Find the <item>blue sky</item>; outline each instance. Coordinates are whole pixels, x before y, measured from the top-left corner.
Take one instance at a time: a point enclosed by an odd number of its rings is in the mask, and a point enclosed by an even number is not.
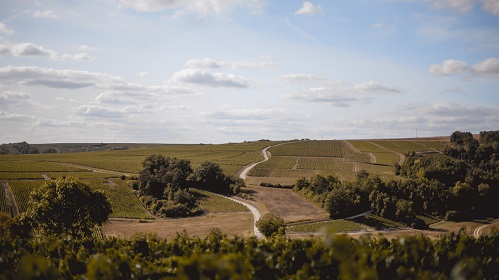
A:
[[[0,0],[0,141],[4,143],[27,141],[31,143],[72,142],[224,143],[263,139],[344,139],[409,137],[420,136],[450,135],[455,130],[477,132],[499,129],[499,0],[368,0],[307,1],[233,0],[124,0],[52,1]]]

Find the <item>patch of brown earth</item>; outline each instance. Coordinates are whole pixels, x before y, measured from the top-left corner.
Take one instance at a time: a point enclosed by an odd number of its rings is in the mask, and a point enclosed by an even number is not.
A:
[[[253,186],[249,188],[253,192],[253,196],[256,201],[262,204],[273,214],[282,217],[286,223],[310,220],[323,220],[328,218],[327,212],[305,199],[295,192],[289,189],[271,188]]]

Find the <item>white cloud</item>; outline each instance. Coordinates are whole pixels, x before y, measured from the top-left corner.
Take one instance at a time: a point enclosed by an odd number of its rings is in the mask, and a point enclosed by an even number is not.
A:
[[[457,60],[452,59],[444,61],[442,64],[434,64],[430,65],[428,70],[429,74],[434,75],[451,75],[466,71],[470,71],[471,73],[480,76],[499,77],[499,59],[495,58],[488,58],[470,67],[465,62]]]
[[[53,88],[78,88],[94,86],[95,87],[103,87],[123,83],[122,78],[101,73],[75,70],[58,70],[33,66],[8,66],[0,68],[0,84],[16,84],[14,83],[29,85],[41,85]]]
[[[25,121],[34,119],[34,117],[32,116],[22,114],[5,112],[6,111],[0,111],[0,120],[3,121]]]
[[[198,59],[192,58],[194,59],[189,59],[186,64],[188,68],[204,68],[202,69],[211,68],[221,68],[227,65],[227,63],[225,62],[219,62],[213,59],[209,58]]]
[[[282,113],[284,111],[281,109],[234,109],[234,110],[211,112],[204,112],[200,114],[204,117],[207,117],[220,120],[249,120],[253,121],[258,120],[267,120],[272,119],[274,115]]]
[[[119,118],[123,118],[127,115],[125,113],[121,111],[99,106],[89,105],[83,105],[72,109],[74,110],[73,111],[73,112],[79,115],[86,116],[86,117],[107,118],[112,118],[114,119]]]
[[[173,10],[182,13],[195,13],[204,15],[215,14],[230,14],[236,7],[242,7],[248,9],[253,12],[261,12],[264,2],[263,0],[212,0],[208,1],[204,0],[191,0],[187,1],[183,0],[120,0],[121,4],[142,12],[158,12],[166,10]]]
[[[46,10],[42,11],[37,11],[33,13],[33,17],[35,18],[39,18],[56,19],[60,17],[52,10]]]
[[[354,89],[358,91],[370,93],[400,93],[404,92],[402,90],[397,88],[384,85],[374,81],[368,81],[354,86]]]
[[[479,75],[496,77],[499,78],[499,59],[495,58],[489,58],[476,64],[472,66],[472,72]]]
[[[144,78],[151,77],[152,77],[152,74],[148,72],[144,71],[142,71],[138,73],[137,76]]]
[[[52,59],[70,60],[83,61],[87,61],[91,59],[89,55],[85,53],[67,54],[59,55],[56,51],[48,49],[42,46],[37,45],[32,43],[22,43],[16,44],[10,46],[6,45],[0,45],[0,55],[5,54],[11,53],[16,56],[21,57],[48,57]]]
[[[493,15],[498,16],[499,16],[499,1],[495,0],[482,0],[483,4],[482,8],[487,12]]]
[[[350,106],[352,102],[356,102],[359,101],[359,98],[351,95],[351,88],[349,89],[346,87],[335,87],[337,88],[329,87],[319,87],[317,88],[311,88],[307,91],[302,93],[297,94],[293,94],[285,96],[286,98],[304,101],[311,102],[322,102],[329,103],[335,106],[342,107],[346,107]]]
[[[436,76],[446,75],[450,75],[459,73],[464,71],[468,69],[468,65],[464,62],[459,60],[449,59],[450,60],[446,60],[441,64],[433,64],[429,66],[428,73],[432,75],[438,75]]]
[[[433,2],[432,6],[438,9],[449,8],[464,13],[468,12],[472,10],[475,3],[475,0],[433,0]]]
[[[323,11],[321,6],[320,5],[320,4],[315,5],[312,3],[308,1],[304,2],[303,1],[302,7],[294,13],[296,14],[294,15],[314,15],[318,13],[322,13]]]
[[[300,73],[296,74],[287,74],[282,76],[283,79],[288,82],[299,83],[308,83],[320,81],[325,79],[309,74]]]
[[[2,33],[6,35],[11,35],[15,33],[15,31],[14,30],[9,28],[2,22],[0,22],[0,33]]]
[[[0,85],[5,85],[18,84],[26,86],[40,86],[57,89],[69,89],[92,88],[101,89],[125,95],[125,93],[134,93],[139,92],[143,94],[152,94],[172,96],[196,94],[196,92],[183,86],[173,85],[145,85],[126,82],[120,77],[103,73],[75,70],[59,70],[34,66],[8,66],[0,68]]]
[[[2,94],[0,94],[0,108],[7,108],[11,106],[20,106],[29,104],[31,97],[30,95],[20,92],[5,92]]]
[[[307,101],[308,102],[322,102],[329,103],[335,106],[342,107],[347,107],[354,103],[363,103],[370,102],[373,98],[373,94],[384,94],[403,93],[404,90],[379,83],[374,81],[370,81],[354,85],[348,83],[343,81],[327,81],[325,86],[310,88],[305,92],[286,95],[285,98]]]
[[[69,54],[63,54],[61,57],[62,59],[67,60],[86,61],[91,60],[91,58],[88,54],[84,53],[77,53],[73,55]]]
[[[23,43],[12,46],[12,48],[14,55],[19,56],[29,56],[33,57],[40,56],[48,56],[54,58],[57,56],[57,52],[47,49],[42,46],[38,46],[32,43]]]
[[[97,48],[86,45],[80,45],[78,49],[80,50],[78,51],[86,52],[93,51],[97,50]]]
[[[186,64],[188,68],[192,68],[209,69],[207,68],[216,69],[225,67],[229,67],[235,69],[262,69],[273,68],[274,64],[272,57],[265,57],[259,62],[235,61],[219,61],[209,58],[197,59],[193,58],[188,60]]]
[[[183,82],[201,85],[215,87],[232,87],[243,88],[248,87],[247,82],[241,77],[232,74],[216,73],[212,73],[205,70],[197,69],[185,69],[177,72],[173,75],[173,80],[179,82]]]

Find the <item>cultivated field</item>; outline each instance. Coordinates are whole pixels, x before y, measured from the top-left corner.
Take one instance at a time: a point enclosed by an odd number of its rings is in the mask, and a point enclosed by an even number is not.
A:
[[[371,174],[376,174],[383,178],[394,178],[392,164],[401,160],[407,151],[440,151],[446,146],[443,141],[405,140],[356,140],[350,141],[332,140],[330,141],[310,141],[282,142],[262,141],[216,145],[168,145],[140,144],[128,145],[129,150],[109,150],[110,146],[100,144],[90,145],[65,144],[60,149],[71,153],[24,155],[0,155],[0,179],[5,187],[0,189],[0,212],[11,214],[17,210],[21,213],[26,210],[29,193],[46,180],[66,176],[74,176],[83,180],[93,188],[102,190],[110,200],[113,210],[112,221],[104,226],[104,233],[109,235],[128,236],[134,233],[152,231],[157,232],[160,236],[171,237],[177,232],[185,229],[192,235],[204,235],[211,227],[219,227],[224,233],[246,236],[252,233],[252,216],[243,205],[202,190],[194,190],[200,199],[200,206],[205,212],[205,216],[183,219],[156,220],[145,210],[129,186],[129,181],[120,179],[121,175],[130,176],[139,172],[143,159],[152,154],[158,154],[190,160],[194,169],[204,161],[212,161],[218,163],[227,174],[236,175],[245,166],[262,159],[261,149],[272,145],[283,143],[268,150],[271,156],[269,160],[259,164],[250,171],[247,181],[255,201],[251,202],[263,213],[268,212],[281,216],[287,222],[318,221],[290,227],[288,232],[311,233],[325,227],[331,231],[343,231],[377,229],[376,224],[384,224],[375,218],[364,217],[359,219],[328,221],[328,215],[324,210],[306,200],[291,190],[267,188],[255,186],[263,181],[275,184],[294,184],[297,178],[308,177],[318,174],[325,176],[332,175],[344,180],[354,179],[358,170],[365,170]],[[7,191],[12,192],[16,203],[9,202]],[[116,143],[116,147],[125,145]]]
[[[320,141],[314,140],[290,142],[269,149],[270,159],[256,166],[247,174],[252,177],[248,181],[255,184],[262,182],[268,182],[285,184],[290,182],[289,178],[295,180],[302,177],[308,178],[318,174],[325,176],[332,175],[344,180],[351,180],[355,178],[355,174],[360,170],[365,170],[369,173],[378,175],[384,179],[391,179],[396,178],[392,166],[403,161],[405,154],[410,151],[440,151],[445,148],[447,139],[441,140],[422,140],[330,140]],[[283,178],[280,182],[278,178]]]

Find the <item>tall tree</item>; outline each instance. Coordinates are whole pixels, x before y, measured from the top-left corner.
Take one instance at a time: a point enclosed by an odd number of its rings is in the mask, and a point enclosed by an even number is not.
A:
[[[105,195],[100,191],[93,191],[87,184],[72,177],[60,178],[55,181],[49,181],[40,187],[34,190],[31,196],[27,212],[24,214],[24,218],[31,222],[35,228],[49,234],[67,234],[75,237],[90,236],[95,226],[100,225],[106,221],[112,212],[111,206]]]
[[[179,159],[172,157],[166,157],[160,154],[148,156],[142,163],[143,169],[139,175],[140,188],[143,194],[151,195],[157,198],[162,198],[167,187],[173,192],[174,192],[178,189],[184,188],[186,180],[192,172],[189,160]]]

